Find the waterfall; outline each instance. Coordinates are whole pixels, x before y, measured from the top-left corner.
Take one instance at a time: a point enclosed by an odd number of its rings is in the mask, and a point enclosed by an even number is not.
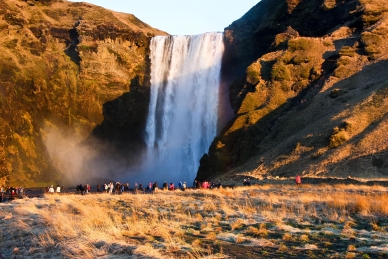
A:
[[[194,36],[157,36],[152,39],[150,47],[151,71],[151,91],[149,109],[146,127],[145,138],[147,146],[147,153],[144,160],[144,172],[150,181],[171,182],[186,181],[189,186],[194,179],[199,166],[199,161],[203,154],[207,153],[210,145],[217,133],[217,125],[221,61],[224,49],[222,33],[208,33]]]

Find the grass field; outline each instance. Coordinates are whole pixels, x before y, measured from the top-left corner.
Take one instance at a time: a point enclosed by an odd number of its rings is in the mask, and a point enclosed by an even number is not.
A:
[[[3,258],[260,258],[388,258],[388,195],[387,188],[382,186],[344,185],[304,185],[299,188],[290,184],[266,184],[247,187],[226,188],[211,190],[161,191],[153,194],[126,194],[118,195],[98,194],[78,195],[74,194],[46,195],[41,198],[26,198],[0,204],[0,252]]]

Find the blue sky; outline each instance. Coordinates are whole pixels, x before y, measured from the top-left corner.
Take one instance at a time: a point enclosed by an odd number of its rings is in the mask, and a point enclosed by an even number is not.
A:
[[[133,14],[144,22],[155,28],[165,31],[170,34],[175,35],[194,35],[203,33],[216,31],[220,32],[234,21],[238,19],[259,2],[259,0],[168,0],[83,0],[86,2],[101,6],[108,9],[121,12]]]

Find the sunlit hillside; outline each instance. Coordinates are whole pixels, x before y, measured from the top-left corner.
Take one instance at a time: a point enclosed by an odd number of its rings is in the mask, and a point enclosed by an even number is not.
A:
[[[90,4],[61,1],[38,1],[2,0],[0,4],[0,88],[0,186],[5,183],[13,185],[45,185],[56,180],[70,180],[77,175],[94,176],[79,165],[81,160],[90,160],[102,153],[108,153],[117,158],[116,165],[120,164],[120,144],[130,142],[132,147],[128,153],[137,153],[142,144],[132,139],[141,139],[139,127],[144,124],[149,95],[148,63],[147,56],[150,38],[155,35],[166,35],[137,19],[134,15],[114,12]],[[116,140],[112,138],[123,131],[127,133],[127,137]],[[98,171],[89,165],[89,171]],[[131,163],[130,159],[126,158],[126,163]]]
[[[292,176],[298,173],[314,177],[343,177],[384,178],[388,176],[387,161],[388,140],[385,133],[388,126],[387,116],[388,78],[386,70],[388,62],[388,46],[384,43],[388,38],[388,3],[376,0],[366,1],[362,0],[334,1],[280,1],[261,1],[244,16],[225,29],[227,52],[224,68],[229,75],[235,74],[230,87],[230,100],[235,113],[234,117],[212,144],[209,154],[202,158],[198,178],[205,179],[210,175],[217,177],[227,174],[226,178],[241,174],[259,178],[271,176]]]

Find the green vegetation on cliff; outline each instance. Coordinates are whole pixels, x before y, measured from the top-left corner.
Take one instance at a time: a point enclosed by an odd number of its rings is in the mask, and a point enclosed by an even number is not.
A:
[[[213,143],[208,154],[202,158],[197,179],[221,177],[221,174],[234,175],[244,174],[259,178],[267,176],[292,176],[298,173],[311,176],[325,176],[386,177],[388,165],[386,161],[388,145],[384,130],[388,125],[386,117],[388,80],[386,72],[388,49],[384,42],[388,41],[388,5],[377,0],[318,1],[296,0],[263,0],[238,20],[225,29],[226,54],[223,66],[223,74],[230,79],[230,100],[235,116]]]
[[[92,146],[96,139],[104,142],[113,131],[126,131],[131,135],[139,136],[138,122],[146,119],[143,111],[140,115],[138,110],[147,110],[148,105],[147,100],[149,94],[148,47],[150,37],[166,34],[149,26],[130,14],[116,13],[91,4],[60,1],[42,1],[0,0],[0,6],[0,51],[0,118],[1,122],[0,135],[0,186],[9,180],[11,185],[43,185],[64,178],[64,173],[86,175],[84,168],[73,168],[68,171],[66,165],[81,156],[80,149],[74,148],[71,155],[65,155],[65,147],[59,145],[60,139],[66,140],[66,148],[77,147],[82,141]],[[110,119],[108,104],[118,98],[136,99],[125,106],[127,114],[113,129],[98,129],[98,136],[90,133]],[[117,142],[122,143],[121,139],[111,142],[109,149],[112,153],[117,151]],[[139,114],[136,120],[131,119],[132,114]],[[60,137],[53,139],[53,133]],[[141,141],[138,137],[137,143]]]
[[[214,141],[207,155],[202,157],[197,179],[244,174],[260,178],[273,175],[291,176],[297,173],[313,176],[337,176],[386,177],[388,165],[386,161],[388,144],[385,134],[388,123],[386,118],[388,79],[386,73],[388,50],[388,7],[384,1],[372,0],[319,1],[315,0],[262,0],[240,19],[225,29],[225,53],[222,69],[223,80],[230,83],[230,104],[235,114]],[[116,13],[90,4],[61,1],[0,0],[0,138],[0,186],[7,182],[13,185],[44,185],[68,178],[113,177],[137,159],[144,145],[142,138],[149,100],[149,41],[152,36],[166,34],[149,26],[130,14]]]

